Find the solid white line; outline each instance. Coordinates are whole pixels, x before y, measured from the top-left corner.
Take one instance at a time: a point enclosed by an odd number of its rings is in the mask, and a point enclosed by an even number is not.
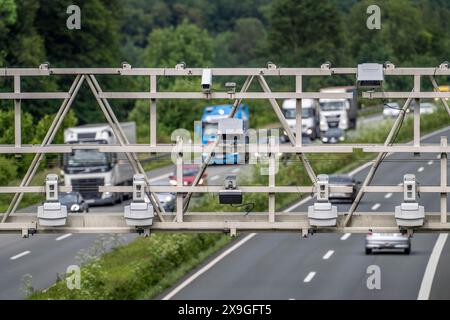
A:
[[[178,286],[161,299],[163,300],[169,300],[175,295],[201,275],[210,269],[228,255],[237,249],[256,235],[256,233],[251,233],[228,249],[211,261],[206,265],[191,276],[184,281]]]
[[[313,279],[316,274],[317,273],[313,271],[311,272],[307,275],[303,281],[303,282],[308,283]]]
[[[210,181],[214,181],[220,178],[221,177],[217,175],[212,177],[211,176]]]
[[[378,203],[374,204],[371,208],[371,210],[375,211],[376,210],[380,207],[380,203]]]
[[[67,233],[69,234],[65,234],[61,236],[60,236],[54,240],[59,241],[65,239],[73,235],[71,234],[73,233]]]
[[[343,235],[340,239],[340,240],[344,241],[348,239],[351,235],[351,233],[347,233]]]
[[[428,300],[429,298],[434,277],[441,254],[448,236],[448,234],[440,234],[436,242],[429,259],[420,288],[417,300]]]
[[[19,258],[29,254],[31,252],[29,251],[25,251],[23,252],[11,257],[10,259],[13,260],[15,260]]]
[[[424,171],[424,167],[419,167],[417,171],[419,172],[423,172]]]
[[[431,161],[427,161],[429,162],[426,164],[431,165],[435,162],[433,160],[429,160]]]
[[[388,193],[383,197],[387,199],[388,199],[392,197],[393,194],[392,193]]]
[[[303,199],[297,203],[294,204],[283,211],[284,212],[289,212],[298,207],[311,200],[312,198],[311,196],[307,196],[307,197]]]
[[[334,253],[334,252],[333,250],[329,250],[323,257],[324,260],[328,260]]]

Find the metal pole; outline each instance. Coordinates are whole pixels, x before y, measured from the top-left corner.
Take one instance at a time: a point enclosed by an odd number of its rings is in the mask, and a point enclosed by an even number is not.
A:
[[[208,152],[205,162],[203,164],[192,185],[196,186],[202,177],[205,172],[210,161],[212,156],[212,152]],[[241,89],[240,93],[246,92],[250,86],[253,80],[253,76],[248,76],[245,81]],[[241,103],[243,99],[235,99],[233,106],[228,118],[233,118],[237,110],[237,108]],[[183,212],[187,211],[192,194],[190,191],[186,196],[184,201],[184,205]],[[219,139],[215,139],[217,140],[211,145],[211,150],[214,150],[217,146],[219,142]]]
[[[368,186],[371,182],[381,162],[386,155],[386,152],[380,152],[377,156],[372,165],[369,172],[364,181],[360,189],[359,190],[357,195],[348,212],[348,214],[344,221],[344,226],[347,226],[353,214],[360,202],[364,194],[364,188]],[[385,141],[384,145],[387,146],[393,143],[393,138],[404,118],[408,107],[412,99],[408,98],[401,110],[393,126],[390,131],[388,136]]]
[[[150,104],[150,127],[149,131],[150,137],[150,145],[152,146],[156,146],[157,140],[157,108],[156,99],[151,99]],[[156,93],[157,89],[157,81],[156,76],[152,75],[151,77],[150,75],[150,92],[152,93]]]
[[[180,152],[177,153],[176,166],[176,175],[177,187],[180,187],[179,188],[183,186],[183,154]],[[179,222],[183,222],[183,194],[179,192],[177,192],[176,199],[176,221]],[[178,150],[182,150],[183,143],[183,139],[179,139],[178,144],[178,145],[181,148]]]
[[[302,99],[296,99],[296,131],[295,129],[296,135],[296,146],[301,148],[302,144]],[[296,93],[301,93],[302,91],[302,76],[296,76]]]
[[[277,101],[274,99],[268,99],[272,106],[287,135],[291,143],[294,147],[296,144],[296,140],[288,125],[286,120],[279,106]],[[302,152],[298,154],[303,164],[312,183],[315,184],[317,180],[316,176],[310,164],[306,157]],[[264,92],[270,93],[271,92],[270,88],[265,80],[263,76],[258,76],[258,79]],[[300,138],[301,140],[301,135]]]
[[[21,144],[21,101],[22,100],[18,99],[14,101],[14,117],[15,127],[14,131],[15,135],[15,146],[20,148]],[[18,76],[14,76],[14,93],[20,93],[21,89],[21,80],[20,76],[16,75]]]
[[[275,152],[271,152],[270,154],[269,163],[269,171],[268,169],[269,177],[269,187],[275,187],[276,183],[275,174]],[[276,208],[275,197],[275,193],[271,192],[270,192],[268,196],[268,206],[269,222],[275,222],[275,212]],[[272,148],[273,146],[272,139],[274,138],[270,137],[269,142],[271,146]]]
[[[420,145],[420,99],[416,98],[418,99],[415,99],[416,104],[414,110],[414,143],[413,143],[415,147],[419,147]],[[414,92],[420,92],[421,90],[421,76],[419,75],[415,75],[414,78]]]
[[[442,154],[441,152],[440,167],[441,175],[440,177],[441,187],[447,187],[447,153],[443,152]],[[440,196],[440,201],[441,219],[441,223],[447,223],[447,193],[441,191]],[[446,148],[447,144],[447,137],[442,135],[441,140],[441,146]]]

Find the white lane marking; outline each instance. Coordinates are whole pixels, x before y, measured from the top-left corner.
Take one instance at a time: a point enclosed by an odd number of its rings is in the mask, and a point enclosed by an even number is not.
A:
[[[164,178],[168,178],[171,174],[172,173],[167,173],[162,175],[149,179],[149,182],[153,182],[164,179]]]
[[[386,199],[387,199],[391,198],[393,194],[392,193],[388,193],[383,197]]]
[[[307,197],[303,199],[297,203],[294,204],[283,211],[284,212],[289,212],[302,205],[307,202],[311,200],[312,198],[311,196],[307,196]]]
[[[238,173],[240,170],[240,168],[236,168],[231,171],[233,173]]]
[[[344,241],[348,239],[351,235],[351,233],[347,233],[343,235],[340,239],[340,240]]]
[[[440,234],[436,242],[429,259],[420,288],[417,300],[428,300],[431,290],[434,277],[440,257],[446,241],[448,237],[448,234]]]
[[[424,171],[424,167],[419,167],[417,171],[419,172],[423,172]]]
[[[23,252],[18,254],[14,256],[10,257],[10,260],[15,260],[29,254],[31,252],[29,251],[25,251]]]
[[[316,272],[312,271],[304,278],[303,282],[308,283],[313,279],[316,274]]]
[[[73,235],[71,234],[73,233],[67,233],[69,234],[65,234],[61,236],[60,236],[54,240],[59,241],[60,241],[65,239]]]
[[[228,255],[237,249],[256,235],[256,233],[251,233],[218,256],[191,276],[184,281],[178,286],[161,299],[164,300],[169,300],[175,295],[201,275],[210,269]]]
[[[431,165],[435,162],[433,160],[429,160],[431,161],[427,161],[429,162],[426,164]]]
[[[334,253],[334,251],[333,250],[329,250],[323,257],[323,260],[328,260]]]
[[[375,204],[371,207],[372,212],[373,211],[377,210],[381,205],[380,204],[380,203],[377,203]]]
[[[215,180],[219,179],[220,176],[217,175],[212,177],[211,176],[210,181],[215,181]]]

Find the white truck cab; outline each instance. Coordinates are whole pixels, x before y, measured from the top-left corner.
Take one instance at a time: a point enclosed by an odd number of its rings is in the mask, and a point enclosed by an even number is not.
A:
[[[64,133],[64,141],[68,144],[86,144],[86,149],[76,149],[70,154],[64,154],[64,165],[63,170],[64,182],[66,186],[72,186],[74,191],[79,191],[88,204],[113,204],[124,199],[124,195],[119,193],[99,192],[98,186],[132,185],[133,171],[131,166],[127,160],[124,153],[104,153],[99,151],[97,145],[102,144],[118,144],[117,140],[110,126],[106,124],[92,124],[66,129]],[[130,143],[135,143],[136,139],[136,126],[134,122],[121,123],[122,128]]]

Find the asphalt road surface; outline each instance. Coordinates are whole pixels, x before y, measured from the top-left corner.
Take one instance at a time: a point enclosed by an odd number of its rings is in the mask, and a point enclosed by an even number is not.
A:
[[[257,234],[177,293],[173,298],[178,299],[301,299],[356,298],[384,299],[395,298],[416,298],[432,250],[438,236],[434,234],[419,234],[414,236],[412,254],[408,256],[393,254],[375,254],[371,256],[364,256],[364,235],[343,236],[338,234],[318,234],[303,240],[298,234]],[[21,299],[26,295],[22,288],[24,275],[31,275],[33,288],[43,289],[54,283],[58,274],[65,272],[67,267],[78,262],[76,258],[78,252],[91,246],[98,236],[82,234],[52,235],[43,233],[24,240],[18,235],[0,235],[0,299]],[[380,167],[373,184],[399,184],[404,173],[415,172],[422,185],[437,185],[439,181],[439,163],[434,153],[406,162],[406,155],[393,156]],[[450,284],[446,271],[450,263],[449,244],[446,244],[435,275],[430,298],[450,297],[448,288]],[[394,194],[387,198],[382,194],[368,194],[359,207],[359,211],[391,211],[394,205],[401,202],[401,194]],[[207,169],[209,185],[220,185],[226,175],[245,173],[246,166],[212,166]],[[381,290],[368,290],[366,286],[367,268],[370,264],[381,267]],[[168,184],[168,177],[173,170],[172,165],[149,172],[152,182],[159,185]],[[436,195],[423,194],[419,200],[428,211],[438,211],[440,205]],[[90,209],[91,213],[122,211],[124,204],[106,207],[94,207]],[[363,179],[368,170],[364,170],[354,176],[359,180]],[[439,134],[424,142],[438,142]],[[131,241],[136,235],[125,235],[125,241]],[[309,203],[304,203],[298,209],[304,211]],[[23,210],[36,212],[35,206]],[[338,206],[341,212],[349,206]],[[450,129],[443,134],[450,135]]]
[[[160,298],[171,299],[360,299],[417,299],[423,282],[432,281],[431,291],[428,296],[432,299],[450,299],[450,243],[446,242],[433,277],[423,277],[439,234],[415,234],[412,240],[412,251],[410,255],[387,252],[380,252],[365,256],[364,249],[365,235],[349,234],[317,234],[304,239],[299,234],[263,233],[252,236],[240,237],[230,246],[238,244],[238,248],[226,248],[227,252],[217,253],[215,260],[211,260],[188,275],[175,286],[163,294]],[[414,173],[421,185],[438,185],[440,181],[439,161],[436,154],[422,154],[419,158],[408,154],[397,154],[390,157],[380,166],[374,179],[372,185],[396,185],[402,182],[403,174]],[[364,196],[357,211],[393,211],[394,206],[402,202],[402,194],[372,193]],[[426,211],[439,212],[439,195],[421,194],[418,202],[425,207]],[[373,266],[379,267],[381,289],[368,289],[367,283],[373,273]],[[450,128],[439,134],[422,141],[426,143],[438,143],[441,135],[450,136]],[[368,172],[368,167],[353,176],[358,180],[363,181]],[[312,200],[291,209],[305,212]],[[348,210],[349,205],[338,205],[338,211]]]

